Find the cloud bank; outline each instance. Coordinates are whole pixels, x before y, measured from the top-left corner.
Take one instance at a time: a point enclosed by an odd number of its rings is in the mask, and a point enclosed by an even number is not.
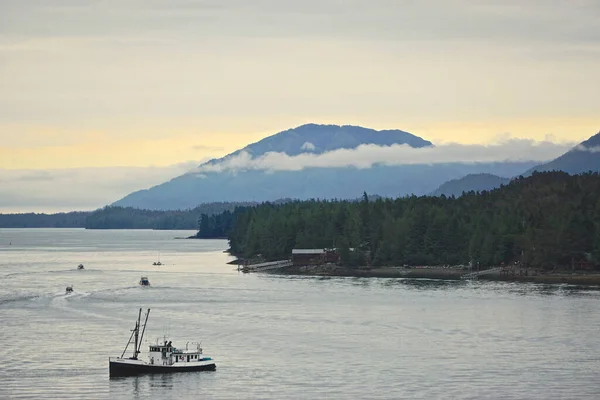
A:
[[[226,157],[222,162],[203,165],[190,172],[201,174],[212,172],[254,170],[277,171],[298,171],[307,168],[346,167],[363,168],[369,168],[375,165],[437,164],[444,163],[481,163],[513,161],[534,161],[545,162],[557,157],[573,148],[574,143],[555,143],[549,140],[541,141],[508,138],[494,144],[486,145],[466,145],[454,143],[447,143],[436,146],[416,149],[406,145],[379,146],[375,145],[362,145],[354,149],[341,149],[321,154],[304,153],[297,156],[289,156],[284,153],[270,152],[258,157],[253,157],[247,152],[242,152],[234,156]]]
[[[163,182],[184,173],[197,166],[199,162],[193,161],[173,165],[165,167],[120,167],[35,170],[14,170],[0,169],[0,213],[29,212],[44,212],[48,213],[79,210],[93,210],[111,203],[136,190],[145,189]]]

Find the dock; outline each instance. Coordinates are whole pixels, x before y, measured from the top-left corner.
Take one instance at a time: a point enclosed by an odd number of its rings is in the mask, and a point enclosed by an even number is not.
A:
[[[241,271],[245,273],[250,272],[260,272],[291,267],[293,264],[291,260],[277,260],[279,261],[274,261],[256,264],[246,265],[238,265],[238,271]]]
[[[502,271],[502,267],[498,267],[494,268],[488,269],[485,270],[472,272],[462,275],[461,278],[463,280],[474,280],[483,275],[490,274]]]

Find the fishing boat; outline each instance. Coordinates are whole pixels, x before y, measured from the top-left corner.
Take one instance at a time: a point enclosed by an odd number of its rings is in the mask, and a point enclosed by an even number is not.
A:
[[[70,285],[66,287],[66,294],[74,293],[73,292],[73,287],[74,286]]]
[[[158,261],[153,262],[152,266],[153,265],[156,266],[160,266],[163,264],[160,261],[160,253],[158,253]]]
[[[147,276],[143,276],[140,278],[139,285],[142,286],[150,286],[150,284],[149,280]]]
[[[127,344],[121,356],[114,358],[109,358],[109,376],[114,377],[131,376],[145,374],[203,371],[216,371],[216,365],[214,361],[211,357],[203,355],[202,349],[198,343],[190,349],[189,342],[184,349],[180,349],[173,346],[171,342],[165,336],[160,344],[158,339],[155,344],[149,344],[148,361],[139,359],[140,349],[146,327],[150,309],[147,310],[144,323],[140,334],[142,309],[140,308],[137,321]],[[132,344],[132,337],[134,347],[132,357],[124,358],[126,352],[129,345]]]

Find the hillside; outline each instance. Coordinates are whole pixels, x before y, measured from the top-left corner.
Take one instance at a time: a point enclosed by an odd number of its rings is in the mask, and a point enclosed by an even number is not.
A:
[[[591,171],[596,172],[600,171],[600,132],[563,155],[545,164],[539,165],[526,172],[525,175],[529,175],[534,172],[555,171],[563,171],[572,174],[579,174]]]
[[[135,192],[117,201],[113,205],[155,210],[166,209],[188,209],[202,203],[225,201],[271,201],[281,198],[307,199],[316,198],[331,199],[335,198],[348,199],[360,197],[364,191],[387,197],[394,197],[414,194],[421,195],[430,193],[446,181],[475,173],[491,173],[507,177],[515,175],[534,166],[532,162],[507,162],[503,163],[465,163],[406,165],[387,166],[377,165],[370,168],[336,167],[307,168],[297,171],[236,170],[237,171],[189,173],[148,189]],[[308,124],[273,135],[218,160],[212,160],[203,165],[214,165],[229,159],[244,150],[255,157],[270,152],[284,153],[291,156],[303,153],[320,153],[343,148],[352,149],[362,144],[373,144],[383,146],[403,144],[418,148],[433,145],[428,141],[401,130],[390,130],[378,131],[361,127]]]
[[[497,175],[481,173],[483,174],[470,174],[458,179],[454,179],[444,183],[438,189],[431,193],[432,196],[441,196],[441,195],[458,197],[465,193],[472,191],[479,192],[486,190],[489,191],[509,183],[510,179],[497,176]]]
[[[494,173],[506,176],[513,176],[533,166],[532,162],[508,163],[453,164],[378,166],[363,169],[349,168],[308,168],[301,171],[281,171],[273,172],[254,170],[231,173],[207,173],[201,178],[190,174],[184,175],[147,190],[136,192],[115,203],[125,207],[132,207],[157,210],[164,209],[189,209],[197,204],[227,200],[235,202],[249,201],[264,202],[286,197],[303,200],[315,198],[328,199],[351,199],[360,197],[364,191],[386,197],[396,197],[410,195],[428,195],[446,181],[475,173]]]

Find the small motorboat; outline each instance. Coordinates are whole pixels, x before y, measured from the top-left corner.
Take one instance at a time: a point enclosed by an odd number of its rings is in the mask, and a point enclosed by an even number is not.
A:
[[[73,286],[71,285],[69,286],[67,286],[66,289],[66,294],[74,293],[73,292]]]
[[[79,264],[77,268],[79,270],[83,270],[84,269],[84,265],[83,264]]]
[[[159,261],[157,262],[153,262],[153,264],[151,265],[158,266],[162,265],[163,264]]]
[[[142,276],[139,282],[139,285],[142,286],[150,286],[150,284],[149,280],[147,276]]]
[[[143,374],[203,371],[216,371],[216,365],[213,358],[203,355],[199,342],[189,350],[187,343],[184,349],[179,349],[173,346],[171,341],[167,341],[166,336],[160,344],[157,339],[156,344],[149,344],[148,361],[142,360],[138,358],[150,310],[148,308],[142,329],[141,320],[142,309],[140,308],[138,317],[134,329],[124,350],[120,357],[109,357],[109,377],[133,376]],[[129,344],[134,344],[133,355],[128,358],[123,358]],[[130,341],[133,337],[135,342]]]

